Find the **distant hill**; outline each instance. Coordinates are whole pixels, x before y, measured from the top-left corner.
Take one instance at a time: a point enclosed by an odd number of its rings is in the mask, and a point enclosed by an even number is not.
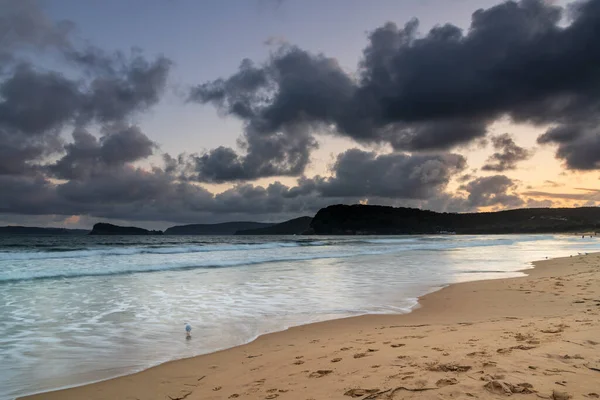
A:
[[[309,229],[312,217],[305,216],[297,218],[280,223],[267,227],[255,229],[241,230],[234,233],[237,235],[284,235],[301,234],[305,232]]]
[[[214,224],[196,224],[175,226],[167,229],[164,234],[171,235],[234,235],[237,231],[262,228],[273,226],[273,223],[265,223],[241,221],[243,222],[230,222]]]
[[[93,235],[161,235],[164,233],[161,231],[149,230],[137,227],[127,227],[119,226],[107,223],[98,223],[94,225],[92,231],[88,234]]]
[[[0,235],[84,235],[89,233],[89,230],[79,229],[53,228],[34,227],[18,226],[4,226],[0,228]]]
[[[310,233],[321,234],[430,234],[445,232],[453,232],[459,234],[496,234],[519,233],[548,233],[594,231],[600,231],[600,207],[566,208],[533,208],[481,213],[441,213],[411,208],[397,208],[381,206],[359,205],[335,205],[320,209],[311,222]]]

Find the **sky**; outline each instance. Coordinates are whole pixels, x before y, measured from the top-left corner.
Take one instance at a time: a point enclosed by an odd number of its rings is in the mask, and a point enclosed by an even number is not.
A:
[[[528,207],[600,206],[600,48],[600,0],[561,1],[527,0],[502,2],[493,0],[230,0],[141,0],[89,2],[74,0],[0,0],[0,224],[88,228],[98,221],[162,229],[177,224],[251,220],[275,222],[310,214],[329,204],[356,203],[416,207],[449,212],[487,211]]]

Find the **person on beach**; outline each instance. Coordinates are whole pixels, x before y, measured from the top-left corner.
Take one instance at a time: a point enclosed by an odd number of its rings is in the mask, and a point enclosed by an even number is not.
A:
[[[190,324],[188,323],[186,323],[185,327],[186,335],[186,339],[191,339],[191,332],[192,328]]]

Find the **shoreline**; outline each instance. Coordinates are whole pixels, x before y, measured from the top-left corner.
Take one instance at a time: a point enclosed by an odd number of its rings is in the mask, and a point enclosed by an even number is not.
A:
[[[515,297],[476,295],[482,291],[490,294],[505,286],[512,286],[536,280],[567,276],[568,263],[584,269],[592,259],[597,265],[592,272],[597,280],[599,276],[600,253],[592,253],[585,256],[566,257],[532,262],[530,267],[518,270],[526,276],[454,283],[420,296],[417,305],[407,314],[367,314],[295,326],[282,331],[264,334],[245,344],[202,355],[166,362],[135,373],[74,387],[20,397],[20,399],[105,398],[190,398],[214,399],[243,397],[250,398],[310,398],[290,396],[293,390],[279,389],[258,396],[260,391],[252,387],[244,393],[238,388],[235,393],[223,392],[226,380],[222,375],[228,376],[226,369],[234,369],[240,375],[251,378],[259,368],[249,369],[257,360],[270,358],[271,364],[281,365],[281,355],[285,353],[295,353],[297,344],[308,341],[303,351],[310,352],[309,348],[327,338],[327,342],[336,341],[337,345],[362,342],[366,339],[350,340],[349,336],[358,332],[396,328],[404,328],[408,331],[417,330],[427,327],[447,328],[451,326],[471,326],[477,324],[493,323],[493,319],[504,318],[508,321],[521,320],[527,318],[560,318],[573,313],[564,304],[560,307],[545,307],[523,298],[525,294]],[[285,368],[300,369],[310,382],[320,381],[313,374],[325,371],[323,379],[334,370],[317,370],[312,373],[300,366],[310,357],[304,355],[293,357],[289,359],[285,364]],[[359,359],[369,359],[380,354],[374,349],[367,349],[367,353],[356,353],[353,360],[360,366]],[[326,362],[320,362],[325,366],[340,366],[342,359],[335,361],[338,357]],[[295,386],[296,378],[280,376],[281,381]],[[345,348],[341,346],[341,350],[327,349],[337,354]],[[412,335],[413,340],[418,337],[424,339],[424,335]],[[206,388],[209,380],[217,382]],[[520,290],[528,295],[534,291]],[[310,361],[324,360],[326,356]],[[542,291],[544,295],[553,294]],[[399,348],[409,345],[404,343]]]

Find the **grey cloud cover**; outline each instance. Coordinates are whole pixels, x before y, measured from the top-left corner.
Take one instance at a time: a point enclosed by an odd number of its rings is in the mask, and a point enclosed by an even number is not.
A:
[[[244,122],[245,130],[241,141],[247,146],[240,155],[233,149],[208,151],[198,163],[198,179],[202,181],[236,181],[276,175],[293,175],[304,168],[306,164],[281,159],[282,150],[275,151],[274,146],[287,144],[296,136],[314,136],[317,132],[343,135],[365,144],[390,144],[397,150],[423,151],[448,149],[485,136],[489,123],[506,114],[516,121],[537,124],[552,124],[568,132],[565,141],[556,141],[550,131],[539,139],[542,143],[558,143],[557,157],[566,160],[568,168],[577,169],[597,169],[600,150],[595,134],[600,116],[600,102],[597,93],[600,88],[600,51],[596,45],[600,35],[596,28],[600,23],[600,0],[581,1],[572,5],[569,23],[564,25],[565,10],[542,0],[509,1],[490,8],[474,11],[470,28],[465,32],[450,24],[436,26],[424,35],[418,35],[418,20],[411,20],[402,27],[390,22],[372,31],[356,76],[340,68],[336,60],[321,54],[314,54],[294,46],[284,45],[260,66],[244,59],[238,72],[229,77],[198,85],[191,90],[189,101],[214,104],[223,114],[235,116]],[[488,167],[499,171],[512,168],[512,164],[497,160]],[[304,141],[305,148],[294,148],[296,153],[310,154],[312,142]],[[272,141],[267,153],[255,144],[263,141]],[[251,165],[245,162],[246,158],[263,160]]]
[[[135,123],[135,117],[158,103],[168,85],[172,62],[162,55],[149,59],[139,51],[110,53],[92,45],[78,46],[72,39],[73,24],[68,21],[51,22],[33,1],[0,0],[0,32],[11,32],[0,44],[0,188],[0,213],[31,215],[76,215],[123,220],[184,222],[207,221],[244,216],[272,220],[312,213],[331,203],[364,201],[462,212],[483,207],[515,207],[529,203],[517,195],[518,183],[503,175],[480,177],[465,174],[466,158],[449,150],[485,137],[489,123],[506,114],[517,121],[554,125],[537,141],[557,146],[557,155],[572,169],[599,169],[597,130],[599,113],[600,52],[597,47],[600,0],[591,0],[574,7],[573,19],[566,26],[560,25],[561,9],[536,0],[509,2],[474,13],[471,28],[464,32],[451,25],[438,26],[421,36],[414,19],[401,28],[391,22],[372,31],[357,71],[344,71],[335,59],[287,44],[280,45],[263,64],[243,60],[236,74],[193,87],[187,101],[213,105],[224,115],[241,119],[244,129],[239,148],[218,147],[202,154],[173,157],[164,153],[162,165],[143,168],[135,165],[158,152],[158,147]],[[329,176],[304,177],[320,134],[345,136],[365,146],[382,145],[393,148],[389,154],[353,149],[338,154]],[[486,169],[497,171],[509,170],[530,155],[509,136],[492,137],[495,152]],[[38,67],[19,53],[28,50],[53,52],[77,77]],[[245,182],[272,176],[298,177],[296,185],[288,186],[277,181],[262,187]],[[215,195],[194,182],[234,182],[236,186]],[[448,182],[462,175],[460,194],[447,193]]]
[[[461,189],[468,193],[466,201],[471,208],[475,209],[479,207],[501,206],[503,208],[516,208],[524,205],[524,200],[514,193],[518,185],[512,180],[504,175],[492,175],[494,176],[480,177],[475,179],[461,186]]]
[[[412,199],[428,199],[441,193],[453,176],[461,172],[466,166],[466,161],[463,156],[456,154],[424,155],[409,155],[401,153],[378,155],[373,152],[367,152],[356,149],[351,149],[338,156],[333,168],[333,176],[329,178],[315,177],[314,182],[315,189],[324,197],[370,197]]]

